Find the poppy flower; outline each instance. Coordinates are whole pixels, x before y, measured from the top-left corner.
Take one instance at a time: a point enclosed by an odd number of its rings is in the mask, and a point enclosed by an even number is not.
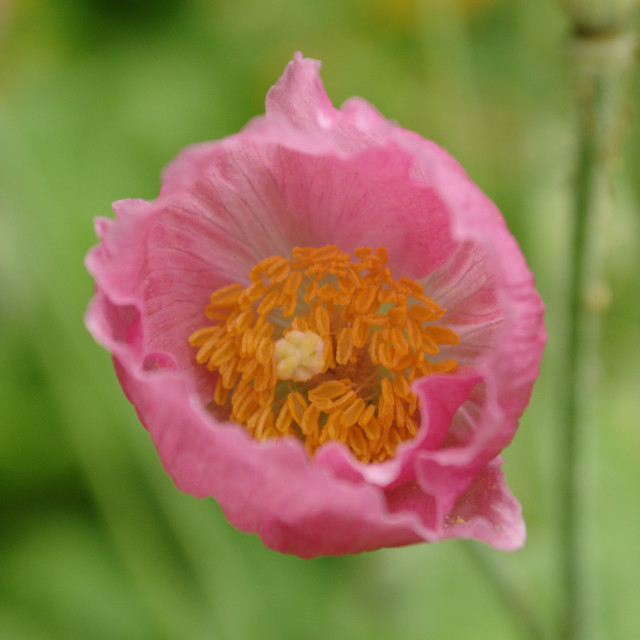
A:
[[[179,489],[199,497],[215,497],[233,526],[259,535],[267,547],[303,557],[344,554],[448,538],[476,538],[505,551],[520,547],[526,537],[520,506],[505,484],[500,454],[513,438],[538,373],[544,343],[543,306],[521,251],[496,207],[441,147],[387,120],[365,101],[354,97],[336,110],[319,80],[319,63],[296,54],[266,98],[266,114],[224,140],[187,147],[166,169],[157,200],[124,200],[114,203],[115,218],[95,221],[99,242],[85,260],[96,287],[85,321],[94,338],[111,352],[120,383],[152,439],[164,467]]]

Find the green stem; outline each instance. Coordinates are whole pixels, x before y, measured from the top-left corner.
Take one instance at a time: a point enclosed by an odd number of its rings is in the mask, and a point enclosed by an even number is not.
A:
[[[611,204],[611,172],[620,108],[622,79],[634,47],[634,39],[628,34],[620,32],[594,33],[577,32],[571,43],[570,52],[576,65],[579,110],[578,155],[572,241],[570,259],[568,333],[566,343],[566,361],[561,401],[564,411],[562,428],[561,461],[563,472],[561,479],[561,538],[563,607],[561,613],[560,638],[583,639],[597,636],[597,598],[595,593],[594,566],[595,555],[590,538],[593,532],[592,504],[595,467],[594,440],[596,435],[595,406],[598,363],[598,341],[600,318],[607,305],[607,292],[603,278],[606,218]]]

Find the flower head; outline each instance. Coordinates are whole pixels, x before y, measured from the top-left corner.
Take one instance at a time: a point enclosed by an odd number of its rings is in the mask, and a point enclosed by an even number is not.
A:
[[[266,113],[233,137],[187,148],[167,169],[156,201],[126,200],[114,203],[116,220],[97,219],[99,242],[86,259],[97,288],[85,320],[95,338],[112,352],[120,382],[155,444],[163,464],[179,488],[200,497],[215,496],[232,525],[260,536],[268,547],[306,557],[341,554],[455,537],[473,537],[505,550],[519,547],[526,536],[520,506],[506,487],[499,455],[512,439],[536,378],[544,342],[543,307],[521,252],[492,202],[474,185],[457,163],[437,145],[388,121],[363,100],[351,99],[338,111],[326,95],[318,75],[319,63],[297,54],[267,96]]]

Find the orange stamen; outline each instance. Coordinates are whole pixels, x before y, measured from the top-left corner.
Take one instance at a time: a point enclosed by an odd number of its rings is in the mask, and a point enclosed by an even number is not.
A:
[[[454,371],[458,364],[453,359],[434,361],[427,358],[439,353],[441,345],[457,345],[459,338],[452,329],[434,324],[446,311],[426,295],[420,282],[402,276],[395,281],[387,264],[387,249],[363,247],[354,250],[355,260],[334,245],[317,248],[294,248],[292,257],[272,256],[256,264],[249,273],[250,285],[230,284],[212,293],[205,314],[212,324],[192,332],[188,342],[197,349],[195,361],[218,375],[213,390],[213,402],[230,409],[230,420],[244,425],[255,438],[298,436],[311,456],[327,440],[341,441],[362,462],[379,462],[394,456],[398,444],[415,436],[419,425],[419,403],[409,384],[418,376]]]

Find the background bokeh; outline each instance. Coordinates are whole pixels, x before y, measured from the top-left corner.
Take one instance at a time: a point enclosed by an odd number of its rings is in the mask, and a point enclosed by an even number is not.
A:
[[[556,400],[567,296],[565,280],[574,150],[573,80],[562,48],[569,25],[551,0],[0,0],[0,638],[10,640],[171,640],[303,638],[388,639],[519,638],[512,612],[484,576],[484,563],[495,565],[512,595],[521,589],[547,630],[553,622],[560,589],[557,568],[559,426]],[[542,375],[515,441],[507,451],[505,470],[511,487],[523,504],[530,537],[524,550],[505,555],[462,540],[309,562],[268,551],[258,539],[230,528],[213,499],[198,500],[178,492],[162,470],[151,443],[117,384],[108,354],[92,342],[81,321],[93,287],[81,261],[94,242],[92,217],[110,214],[110,202],[125,197],[155,198],[161,169],[185,144],[231,135],[264,109],[264,96],[296,49],[323,61],[324,84],[336,105],[355,94],[370,100],[384,115],[448,148],[498,205],[526,254],[548,308],[549,342]],[[639,117],[635,110],[640,84],[634,76],[621,130],[615,217],[607,227],[612,304],[603,324],[601,390],[596,407],[599,429],[591,445],[597,465],[591,474],[590,510],[601,638],[640,638],[637,608],[640,430],[637,386],[640,379]]]

